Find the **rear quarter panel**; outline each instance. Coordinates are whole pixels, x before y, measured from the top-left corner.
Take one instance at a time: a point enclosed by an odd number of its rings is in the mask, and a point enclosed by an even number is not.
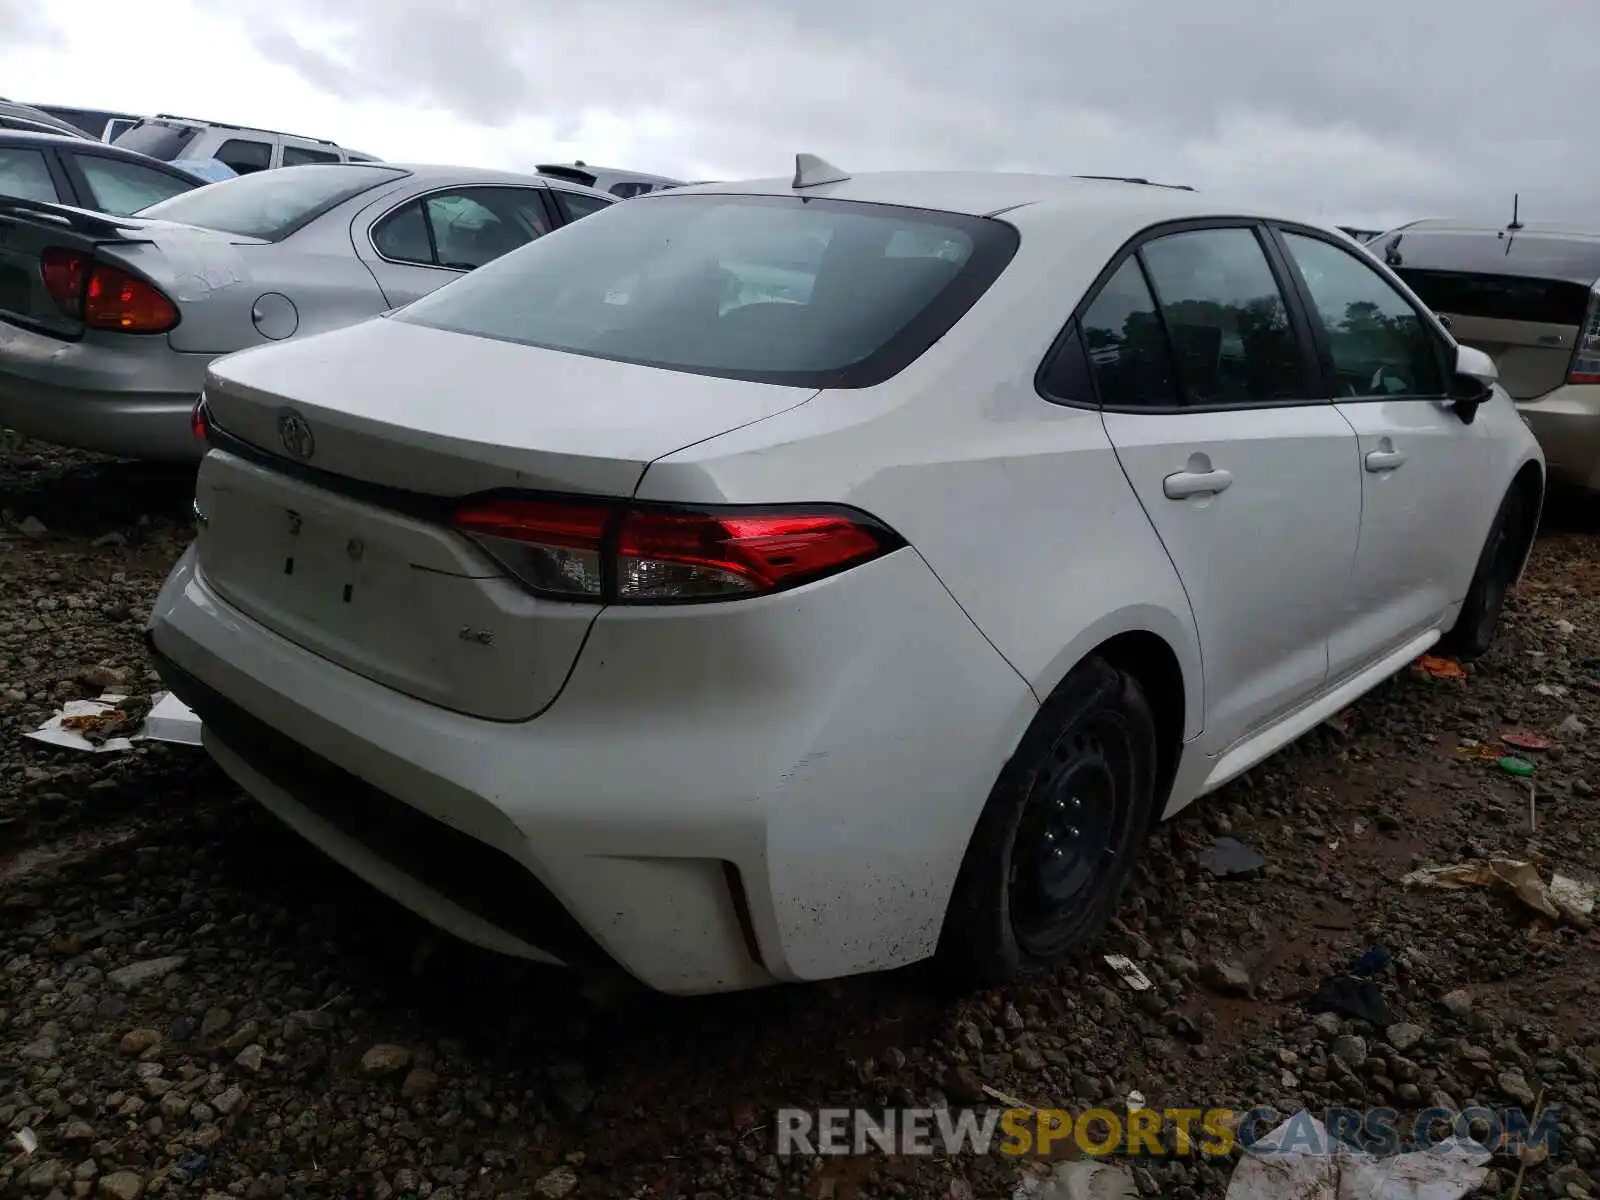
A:
[[[387,306],[374,278],[354,253],[349,234],[351,217],[370,197],[365,195],[337,207],[277,243],[258,243],[241,239],[241,244],[223,247],[208,244],[196,253],[203,256],[187,274],[185,293],[178,297],[183,307],[183,323],[170,336],[175,349],[222,354],[272,342],[256,326],[251,313],[264,295],[286,296],[296,310],[293,337],[302,337],[347,325],[382,312]]]

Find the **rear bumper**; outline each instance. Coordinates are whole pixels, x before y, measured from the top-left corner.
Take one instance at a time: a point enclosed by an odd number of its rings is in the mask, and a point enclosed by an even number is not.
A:
[[[452,713],[403,696],[314,656],[234,611],[216,596],[187,553],[166,583],[152,616],[150,634],[166,683],[204,719],[209,752],[246,790],[331,856],[437,925],[492,949],[580,966],[609,959],[654,989],[688,995],[891,968],[931,954],[971,828],[1001,767],[1036,708],[1032,693],[967,619],[912,551],[906,551],[781,597],[687,610],[610,610],[601,614],[562,694],[537,721],[501,724]]]
[[[1517,407],[1537,439],[1545,456],[1548,478],[1553,482],[1591,490],[1600,490],[1600,385],[1562,386],[1535,400],[1517,403]]]
[[[0,424],[40,440],[124,457],[160,461],[196,461],[202,449],[191,434],[190,415],[214,355],[172,351],[165,337],[90,334],[78,342],[63,341],[0,321]],[[120,344],[108,344],[99,338],[120,338]]]

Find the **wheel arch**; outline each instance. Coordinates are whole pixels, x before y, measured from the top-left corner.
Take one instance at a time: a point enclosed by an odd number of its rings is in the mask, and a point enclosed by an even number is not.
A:
[[[1522,544],[1518,548],[1517,569],[1512,581],[1513,585],[1521,581],[1536,538],[1546,492],[1546,476],[1541,462],[1535,458],[1529,458],[1523,462],[1513,477],[1510,489],[1520,491],[1531,507],[1532,517],[1519,532]]]

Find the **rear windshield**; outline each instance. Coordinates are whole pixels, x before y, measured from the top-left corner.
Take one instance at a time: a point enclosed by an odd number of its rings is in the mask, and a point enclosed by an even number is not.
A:
[[[1434,312],[1496,320],[1505,320],[1569,326],[1582,325],[1590,298],[1590,289],[1574,282],[1507,275],[1425,270],[1401,267],[1396,272]]]
[[[283,238],[333,206],[367,190],[402,177],[406,172],[388,167],[348,164],[309,164],[264,171],[224,180],[165,200],[140,211],[139,216],[173,221],[271,241]]]
[[[1015,229],[996,220],[932,211],[824,199],[664,193],[610,206],[469,274],[403,309],[397,319],[445,330],[688,372],[808,387],[863,387],[896,374],[948,331],[1003,270],[1019,244]]]
[[[113,144],[165,161],[170,161],[180,156],[181,152],[198,133],[197,127],[183,124],[157,121],[143,121],[115,137]]]

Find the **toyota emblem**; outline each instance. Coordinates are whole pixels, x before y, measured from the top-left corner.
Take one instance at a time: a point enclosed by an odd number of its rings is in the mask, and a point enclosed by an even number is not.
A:
[[[309,460],[315,452],[315,440],[309,424],[300,414],[292,410],[284,410],[280,415],[277,422],[278,435],[283,446],[289,454],[299,459]]]

